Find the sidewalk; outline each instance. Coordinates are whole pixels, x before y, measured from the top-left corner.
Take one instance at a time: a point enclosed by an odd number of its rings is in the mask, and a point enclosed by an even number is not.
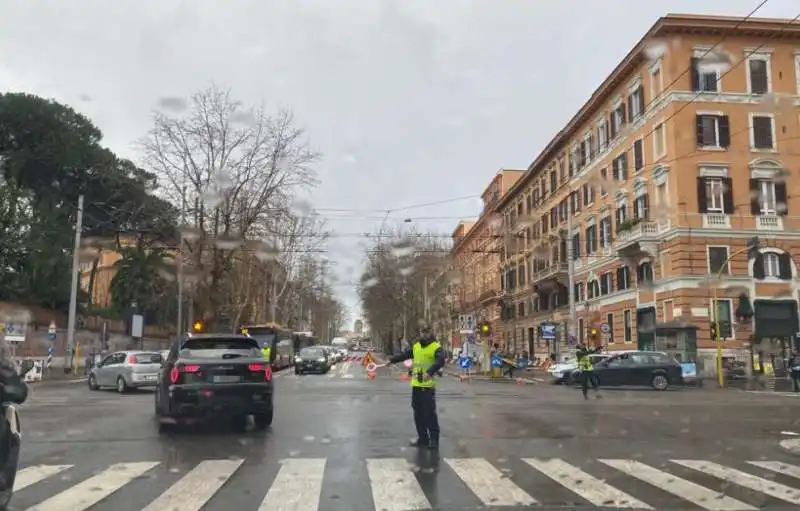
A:
[[[65,374],[62,369],[48,373],[46,369],[43,373],[41,381],[29,382],[29,384],[38,386],[45,385],[72,384],[84,382],[86,381],[88,377],[82,374],[77,375],[73,374]]]

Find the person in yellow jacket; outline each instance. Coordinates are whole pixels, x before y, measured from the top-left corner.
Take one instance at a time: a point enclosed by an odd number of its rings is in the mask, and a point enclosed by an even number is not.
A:
[[[418,338],[408,349],[397,355],[391,357],[387,365],[412,360],[412,376],[410,380],[412,391],[412,405],[414,420],[417,432],[417,438],[410,443],[415,447],[426,447],[430,449],[438,449],[440,433],[436,403],[434,375],[443,369],[446,361],[444,349],[436,339],[431,329],[427,327],[422,327]]]
[[[269,344],[264,344],[262,348],[261,349],[262,354],[265,360],[269,362],[271,361],[270,356],[271,358],[271,348]]]

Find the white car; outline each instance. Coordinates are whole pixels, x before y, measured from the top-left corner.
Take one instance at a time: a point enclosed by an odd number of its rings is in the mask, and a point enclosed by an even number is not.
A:
[[[576,358],[572,358],[562,363],[554,365],[547,371],[553,379],[553,383],[557,384],[568,383],[574,383],[573,376],[579,369],[578,363]],[[596,353],[589,355],[592,365],[593,365],[610,357],[610,355],[606,353]]]

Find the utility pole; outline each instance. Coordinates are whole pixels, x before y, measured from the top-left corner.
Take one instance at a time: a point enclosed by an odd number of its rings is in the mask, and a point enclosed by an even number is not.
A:
[[[184,257],[183,250],[184,242],[182,233],[180,233],[178,253],[177,283],[178,287],[177,310],[177,323],[176,334],[180,339],[183,329],[183,310],[184,280],[183,276],[184,272]],[[182,185],[181,208],[181,226],[185,227],[186,197],[186,185]]]
[[[567,230],[567,246],[568,268],[568,293],[569,313],[567,327],[567,341],[570,335],[577,337],[575,330],[576,324],[575,282],[575,277],[574,258],[573,253],[574,249],[573,242],[572,226],[573,206],[572,196],[570,193],[568,201]],[[555,351],[556,357],[556,363],[560,363],[560,343],[557,338]]]
[[[430,319],[429,308],[430,310],[430,305],[428,297],[428,278],[427,273],[424,277],[424,288],[423,292],[424,312],[424,318],[427,326],[431,326],[428,323]]]
[[[77,300],[78,282],[80,267],[80,250],[83,218],[84,202],[84,195],[81,194],[78,198],[77,215],[75,229],[72,270],[70,299],[68,319],[67,342],[67,349],[65,353],[65,371],[72,368],[72,358],[74,354],[75,346],[75,337],[77,306]]]

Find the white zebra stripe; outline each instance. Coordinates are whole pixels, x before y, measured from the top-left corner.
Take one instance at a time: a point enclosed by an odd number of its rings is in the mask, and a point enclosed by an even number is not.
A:
[[[390,458],[388,459],[367,459],[367,466],[375,509],[385,511],[415,511],[432,508],[427,498],[415,476],[408,461],[402,458]]]
[[[632,509],[652,509],[652,507],[600,480],[574,466],[559,459],[542,460],[533,458],[528,458],[523,461],[596,506]]]
[[[670,460],[674,463],[708,474],[726,481],[770,496],[796,505],[800,505],[800,491],[796,489],[731,468],[708,461],[696,460]]]
[[[597,460],[624,473],[688,501],[697,506],[712,511],[749,511],[758,509],[754,507],[715,491],[634,460],[608,459]]]
[[[258,511],[318,511],[326,462],[326,458],[312,459],[304,459],[294,458],[282,460],[282,466],[260,506]]]
[[[203,461],[141,511],[199,511],[216,493],[243,463],[243,459],[233,459],[231,460],[207,460]]]
[[[800,467],[777,461],[748,461],[748,463],[774,472],[800,479]]]
[[[455,459],[449,458],[445,460],[459,477],[480,500],[487,506],[501,506],[532,505],[538,502],[516,485],[484,458],[465,458]]]
[[[37,466],[27,467],[18,472],[15,480],[14,489],[15,491],[19,491],[27,487],[37,483],[73,467],[73,465],[39,465]]]
[[[28,510],[30,511],[84,511],[110,495],[136,478],[147,472],[159,464],[158,462],[137,462],[135,463],[120,463],[113,465],[106,470],[77,484],[69,489],[55,495]]]

